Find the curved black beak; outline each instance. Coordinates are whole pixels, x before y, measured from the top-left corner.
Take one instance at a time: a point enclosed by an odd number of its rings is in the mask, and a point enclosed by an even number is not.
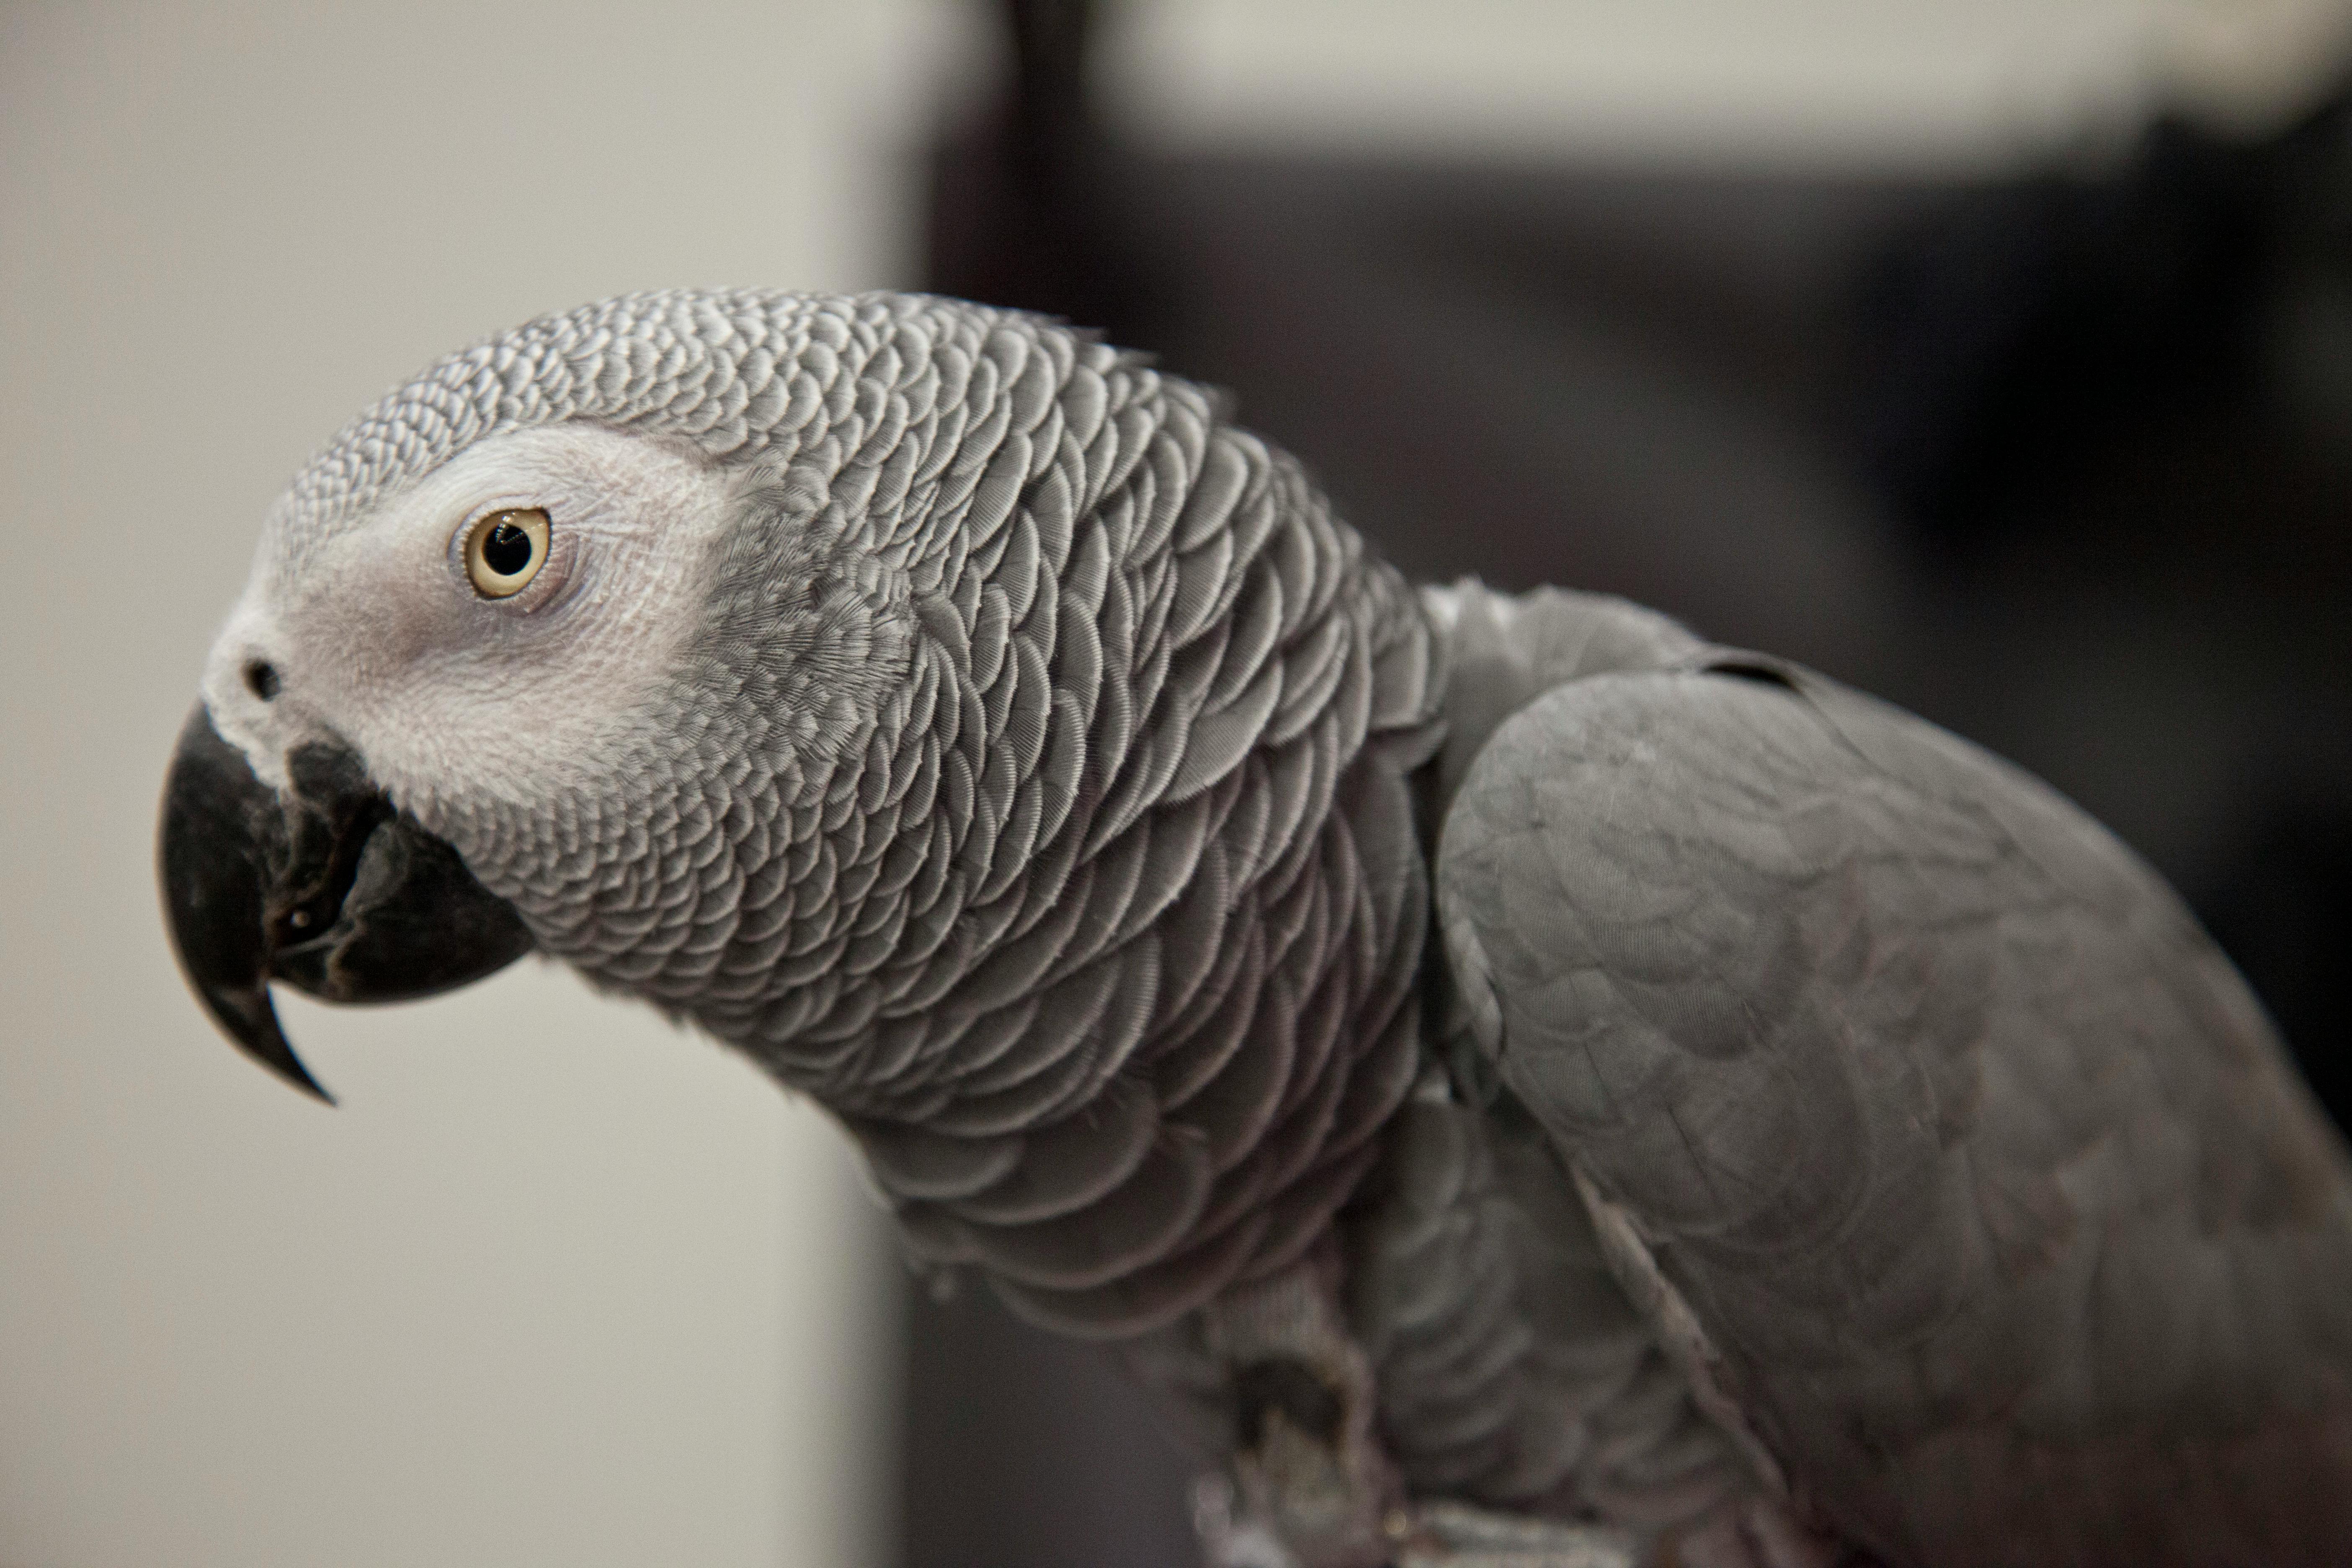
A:
[[[184,973],[215,1021],[240,1048],[299,1089],[333,1103],[294,1053],[280,1026],[267,986],[275,978],[331,1003],[390,1002],[425,996],[486,976],[530,951],[531,939],[513,908],[480,886],[451,847],[393,809],[351,751],[331,745],[307,744],[288,755],[289,788],[281,794],[261,784],[239,751],[221,738],[200,702],[184,728],[166,782],[160,830],[159,869],[169,929]]]

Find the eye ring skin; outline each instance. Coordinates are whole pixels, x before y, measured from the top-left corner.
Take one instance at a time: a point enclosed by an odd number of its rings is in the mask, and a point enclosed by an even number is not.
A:
[[[465,531],[462,549],[467,575],[476,593],[487,600],[506,600],[523,593],[541,573],[550,560],[551,523],[545,508],[497,508],[477,517]],[[519,542],[524,552],[520,562],[513,563],[513,552]]]

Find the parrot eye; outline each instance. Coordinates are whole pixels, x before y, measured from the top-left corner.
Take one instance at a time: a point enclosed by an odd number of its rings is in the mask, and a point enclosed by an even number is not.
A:
[[[548,554],[551,525],[547,512],[541,508],[495,510],[476,521],[466,540],[465,557],[467,574],[476,591],[486,598],[499,599],[512,596],[529,584],[542,568]]]

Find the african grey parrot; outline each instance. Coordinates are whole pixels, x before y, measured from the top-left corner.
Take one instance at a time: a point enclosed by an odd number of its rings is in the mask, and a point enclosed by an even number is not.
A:
[[[861,1147],[919,1269],[979,1276],[1034,1322],[1112,1342],[1210,1457],[1206,1550],[1226,1564],[2216,1564],[2352,1563],[2352,1167],[2242,983],[2150,869],[2046,785],[1924,722],[1773,658],[1712,647],[1657,614],[1588,594],[1412,587],[1364,549],[1294,459],[1233,425],[1214,395],[1052,321],[930,297],[644,293],[542,319],[446,359],[362,416],[300,472],[268,517],[250,584],[214,647],[165,791],[161,856],[169,921],[192,983],[237,1043],[315,1091],[275,1022],[268,983],[364,1002],[458,985],[534,949],[698,1025],[831,1110]]]

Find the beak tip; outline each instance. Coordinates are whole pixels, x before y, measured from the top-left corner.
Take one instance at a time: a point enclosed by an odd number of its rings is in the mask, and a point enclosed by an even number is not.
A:
[[[285,1052],[284,1066],[275,1062],[268,1064],[293,1087],[304,1092],[329,1108],[336,1107],[338,1102],[334,1095],[316,1079],[289,1047]]]
[[[280,1025],[266,983],[246,986],[198,987],[218,1024],[241,1051],[285,1082],[331,1107],[337,1104],[336,1098],[315,1079],[292,1047]]]

